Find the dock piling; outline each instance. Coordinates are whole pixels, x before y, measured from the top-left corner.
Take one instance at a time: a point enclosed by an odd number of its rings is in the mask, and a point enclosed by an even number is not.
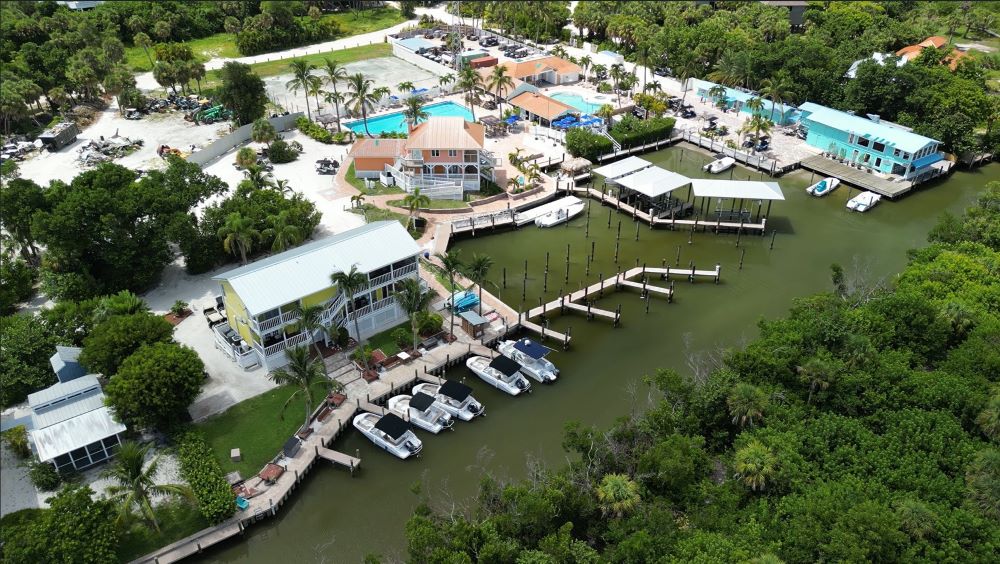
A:
[[[741,251],[741,253],[739,263],[739,270],[742,270],[745,256],[746,250],[744,247]]]
[[[716,273],[714,281],[715,285],[719,284],[721,276],[721,263],[717,263],[716,266]]]
[[[769,247],[769,250],[773,250],[774,242],[776,234],[776,231],[772,230],[772,234]]]
[[[638,222],[635,223],[636,227],[635,236],[635,240],[638,241],[639,239],[639,231],[640,223]]]
[[[668,295],[668,303],[672,303],[673,300],[674,290],[675,281],[671,279],[669,289],[670,287],[670,292]]]
[[[681,251],[681,245],[677,245],[676,250],[675,266],[679,266]]]

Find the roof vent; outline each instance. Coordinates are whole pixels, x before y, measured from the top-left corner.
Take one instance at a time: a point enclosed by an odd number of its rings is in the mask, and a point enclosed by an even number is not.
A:
[[[875,123],[879,123],[880,121],[880,115],[876,114],[866,114],[869,120],[870,120]]]

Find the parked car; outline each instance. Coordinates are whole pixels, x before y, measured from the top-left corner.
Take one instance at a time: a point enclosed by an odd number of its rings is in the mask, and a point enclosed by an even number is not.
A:
[[[483,108],[488,110],[492,110],[496,109],[497,106],[495,102],[491,100],[486,100],[482,105]]]
[[[672,77],[673,73],[672,69],[668,67],[659,67],[654,69],[653,74],[657,76],[664,77]]]

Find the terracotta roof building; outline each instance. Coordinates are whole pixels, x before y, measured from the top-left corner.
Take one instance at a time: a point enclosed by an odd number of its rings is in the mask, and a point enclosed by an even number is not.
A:
[[[530,120],[535,119],[540,119],[550,122],[566,114],[580,112],[575,108],[545,95],[535,92],[524,92],[515,97],[510,99],[510,103],[527,114],[525,117]]]

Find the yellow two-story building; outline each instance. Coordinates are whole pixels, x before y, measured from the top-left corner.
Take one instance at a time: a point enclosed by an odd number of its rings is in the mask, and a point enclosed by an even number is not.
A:
[[[354,319],[363,338],[399,324],[407,316],[393,297],[396,283],[405,278],[419,279],[418,264],[420,249],[398,221],[380,221],[309,243],[219,275],[212,279],[220,281],[227,322],[214,327],[217,344],[243,367],[259,364],[269,371],[287,364],[285,349],[329,338],[329,328],[344,326],[356,340]],[[351,270],[352,266],[367,277],[368,282],[351,297],[353,307],[347,308],[347,298],[331,280],[332,273]],[[323,306],[322,322],[324,329],[310,333],[300,328],[298,308],[318,304]]]

